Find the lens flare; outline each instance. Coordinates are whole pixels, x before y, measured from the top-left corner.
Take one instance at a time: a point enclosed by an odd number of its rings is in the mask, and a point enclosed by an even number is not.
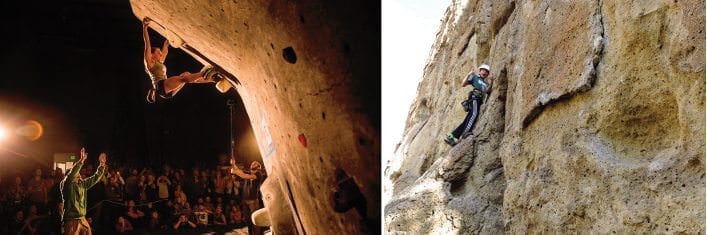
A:
[[[16,134],[24,137],[31,141],[34,141],[40,138],[43,134],[43,129],[40,123],[34,120],[29,120],[24,123],[26,124],[21,126],[16,129]]]

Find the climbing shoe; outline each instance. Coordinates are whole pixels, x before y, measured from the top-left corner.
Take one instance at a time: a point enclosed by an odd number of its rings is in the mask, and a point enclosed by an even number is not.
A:
[[[451,146],[455,146],[458,142],[457,138],[455,138],[451,133],[447,135],[444,140],[445,140],[445,142]]]
[[[213,67],[209,65],[205,65],[200,71],[201,74],[202,72],[202,76],[206,77],[206,73],[210,70],[214,68]]]
[[[218,82],[223,79],[223,75],[216,69],[210,66],[206,66],[202,69],[203,75],[203,77],[207,80],[215,82]]]

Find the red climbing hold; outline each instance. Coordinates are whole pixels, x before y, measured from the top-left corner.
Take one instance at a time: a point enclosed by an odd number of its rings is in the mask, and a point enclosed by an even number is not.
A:
[[[300,134],[298,137],[299,142],[306,148],[307,148],[307,142],[306,138],[304,134]]]

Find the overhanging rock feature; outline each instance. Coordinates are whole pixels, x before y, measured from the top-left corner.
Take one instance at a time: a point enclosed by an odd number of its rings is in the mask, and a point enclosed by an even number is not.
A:
[[[196,1],[174,0],[130,0],[136,19],[136,27],[140,27],[139,20],[148,16],[163,27],[152,27],[169,39],[174,46],[194,49],[190,53],[197,52],[215,64],[239,78],[240,84],[236,88],[248,113],[269,177],[268,181],[261,188],[274,230],[279,233],[299,232],[310,234],[340,233],[345,234],[374,233],[379,230],[380,159],[380,4],[375,2],[287,1]],[[344,170],[364,198],[365,204],[357,204],[359,209],[335,210],[330,202],[336,182],[336,169]],[[306,136],[306,142],[302,142],[298,136]]]
[[[601,234],[620,233],[703,233],[705,229],[705,0],[675,1],[658,0],[627,2],[605,1],[516,1],[460,1],[454,0],[444,17],[408,118],[403,139],[384,171],[385,232],[516,234],[591,232]],[[469,90],[459,88],[459,82],[464,75],[482,63],[490,64],[494,84],[474,129],[474,139],[465,139],[451,150],[441,139],[461,121],[465,114],[459,104]]]

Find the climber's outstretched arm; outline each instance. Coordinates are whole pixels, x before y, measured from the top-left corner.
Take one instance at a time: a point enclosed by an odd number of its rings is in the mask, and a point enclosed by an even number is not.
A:
[[[147,68],[152,67],[153,63],[151,53],[151,48],[149,35],[148,30],[148,26],[150,22],[150,19],[146,17],[146,18],[143,19],[143,38],[145,47],[144,50],[144,61],[146,65]]]
[[[168,53],[168,49],[170,44],[169,45],[169,40],[165,39],[165,40],[162,47],[162,56],[161,61],[163,64],[166,58]]]

